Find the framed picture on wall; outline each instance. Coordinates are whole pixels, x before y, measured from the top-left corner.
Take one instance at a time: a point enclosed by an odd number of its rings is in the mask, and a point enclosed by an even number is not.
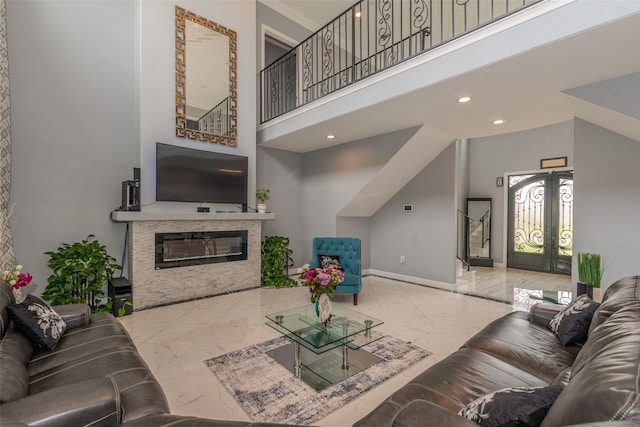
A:
[[[568,163],[567,162],[568,159],[565,155],[564,157],[560,157],[543,159],[540,160],[540,169],[566,167]]]

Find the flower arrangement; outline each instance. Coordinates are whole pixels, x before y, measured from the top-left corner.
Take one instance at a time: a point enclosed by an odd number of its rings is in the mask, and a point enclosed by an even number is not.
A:
[[[31,274],[21,272],[23,266],[19,264],[14,264],[10,269],[4,272],[2,277],[5,282],[10,286],[12,290],[17,290],[27,285],[31,282],[32,278]]]
[[[309,264],[305,264],[299,271],[300,273],[299,280],[308,286],[311,294],[311,302],[314,303],[322,294],[326,294],[329,297],[333,297],[337,285],[344,280],[344,273],[335,267],[319,268],[310,268]]]

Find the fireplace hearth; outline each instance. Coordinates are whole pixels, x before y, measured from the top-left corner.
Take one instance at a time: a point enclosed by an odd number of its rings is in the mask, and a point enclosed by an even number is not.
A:
[[[239,261],[247,260],[248,256],[247,244],[248,234],[247,230],[235,230],[231,231],[188,232],[168,233],[155,233],[155,270],[215,263]]]

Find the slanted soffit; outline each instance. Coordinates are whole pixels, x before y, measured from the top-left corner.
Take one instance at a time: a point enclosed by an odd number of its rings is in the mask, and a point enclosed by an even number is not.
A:
[[[503,22],[494,24],[420,56],[265,124],[258,128],[258,141],[261,146],[300,152],[306,152],[404,128],[426,124],[456,138],[472,138],[519,131],[590,115],[603,107],[626,111],[622,101],[606,103],[596,95],[597,89],[612,90],[614,83],[624,83],[622,90],[635,90],[628,84],[640,70],[640,2],[578,0],[573,2],[559,1],[540,3]],[[640,119],[631,114],[604,127],[640,141]],[[463,105],[455,102],[460,95],[471,95],[474,101]],[[493,125],[492,120],[504,118],[507,122],[500,126]],[[337,135],[333,141],[325,139],[328,133]],[[625,123],[621,128],[612,128],[617,122]],[[625,102],[630,103],[638,99],[638,93],[632,98]]]

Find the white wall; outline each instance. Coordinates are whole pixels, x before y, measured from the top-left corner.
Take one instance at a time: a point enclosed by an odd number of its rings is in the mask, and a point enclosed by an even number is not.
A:
[[[70,243],[81,240],[89,234],[95,234],[111,255],[120,260],[125,236],[125,225],[110,222],[109,212],[119,206],[121,201],[120,181],[132,178],[132,170],[136,156],[135,65],[134,1],[38,1],[7,0],[7,14],[12,126],[12,171],[11,204],[19,201],[10,220],[17,258],[34,277],[30,292],[40,295],[46,286],[50,271],[46,266],[49,257],[43,252],[56,250],[62,242]]]
[[[446,283],[455,283],[455,271],[456,193],[455,188],[456,170],[456,142],[454,142],[377,212],[371,219],[371,268],[401,275],[433,280]],[[413,212],[404,212],[401,207],[405,204],[413,204]],[[400,255],[405,257],[405,264],[400,264]]]
[[[256,33],[255,24],[255,1],[184,1],[176,3],[238,32],[238,149],[175,138],[175,2],[164,0],[97,0],[91,1],[7,0],[8,41],[10,74],[13,156],[11,203],[19,202],[10,221],[18,260],[35,277],[31,292],[41,294],[51,271],[46,266],[48,258],[43,252],[56,250],[61,243],[78,241],[93,233],[120,262],[124,245],[125,225],[111,222],[109,213],[121,205],[121,181],[132,178],[132,167],[142,167],[142,200],[146,210],[166,210],[195,211],[195,204],[155,203],[155,142],[164,142],[249,156],[249,192],[251,204],[255,191]]]
[[[497,263],[506,264],[503,254],[504,246],[505,197],[506,179],[504,187],[496,187],[496,178],[503,177],[505,173],[538,170],[540,166],[540,159],[567,156],[569,166],[573,166],[573,129],[572,120],[548,126],[532,129],[526,131],[481,138],[470,139],[470,175],[468,197],[487,197],[492,198],[492,243],[491,251],[493,259]],[[465,205],[461,208],[464,212]]]
[[[599,253],[603,256],[606,267],[603,276],[602,285],[604,289],[622,277],[640,274],[637,249],[640,232],[640,222],[637,217],[640,210],[640,200],[638,196],[640,185],[640,171],[637,166],[640,155],[640,142],[622,136],[582,120],[574,119],[575,155],[574,190],[574,216],[575,240],[574,253],[583,252]],[[572,282],[577,283],[577,269],[574,264]]]
[[[140,68],[140,163],[142,179],[142,202],[144,211],[181,211],[196,212],[197,203],[155,202],[155,142],[169,143],[204,150],[243,155],[249,157],[249,205],[255,206],[255,173],[256,139],[255,122],[256,100],[256,3],[248,1],[220,0],[213,1],[197,0],[182,1],[152,0],[140,0],[141,16],[140,41],[141,45]],[[237,48],[238,144],[236,148],[175,137],[175,9],[177,5],[237,32]],[[231,206],[208,204],[213,209],[234,210]]]

